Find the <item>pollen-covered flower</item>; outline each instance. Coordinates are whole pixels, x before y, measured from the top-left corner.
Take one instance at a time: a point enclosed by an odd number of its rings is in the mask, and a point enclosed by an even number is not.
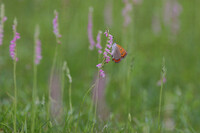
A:
[[[39,64],[41,59],[42,59],[41,52],[41,41],[39,39],[39,27],[36,27],[35,36],[35,64],[39,65],[37,64]]]
[[[16,29],[17,25],[17,21],[15,18],[14,22],[13,27],[14,36],[10,43],[11,43],[9,47],[10,55],[13,60],[18,61],[18,58],[16,56],[16,42],[19,38],[20,40],[20,34],[16,32],[18,31]]]
[[[89,49],[90,47],[90,50],[93,50],[95,45],[95,42],[93,38],[92,29],[93,25],[92,18],[93,8],[91,7],[89,8],[88,21],[88,37],[90,45]]]
[[[58,45],[59,44],[61,43],[59,39],[59,38],[63,37],[62,36],[59,31],[58,17],[58,12],[56,10],[54,11],[55,17],[53,20],[53,31],[56,37]]]
[[[7,19],[7,17],[5,15],[4,10],[5,12],[4,8],[4,4],[2,4],[1,7],[1,14],[0,18],[1,16],[0,25],[0,45],[4,44],[3,43],[4,31],[4,23]]]

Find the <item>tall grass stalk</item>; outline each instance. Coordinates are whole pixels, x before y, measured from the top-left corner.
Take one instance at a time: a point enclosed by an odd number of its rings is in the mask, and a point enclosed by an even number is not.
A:
[[[69,84],[69,100],[70,110],[71,114],[73,110],[72,106],[71,93],[71,81]]]
[[[99,75],[100,77],[99,73],[99,69],[98,72],[97,79],[95,83],[95,87],[96,91],[95,89],[96,93],[95,95],[96,95],[95,99],[95,103],[94,116],[94,120],[92,128],[92,131],[90,132],[94,132],[93,129],[94,131],[94,127],[97,120],[96,117],[97,112],[98,100],[98,96],[99,82],[100,78]]]
[[[65,77],[64,79],[65,75],[68,77],[69,81],[69,99],[70,111],[72,114],[73,108],[72,107],[71,92],[72,81],[72,77],[71,77],[69,68],[66,61],[65,60],[63,66],[62,81],[62,94],[64,94],[64,83]],[[63,95],[62,97],[64,97]]]
[[[161,119],[160,121],[161,110],[162,98],[163,84],[163,78],[161,78],[161,84],[160,91],[159,104],[158,118],[159,130],[160,132],[161,129]]]
[[[37,95],[37,89],[36,91],[37,87],[37,65],[35,61],[36,61],[36,58],[37,54],[36,56],[37,41],[40,41],[38,40],[39,36],[39,26],[37,26],[35,31],[34,40],[35,41],[34,44],[35,44],[34,49],[33,64],[33,83],[32,98],[32,114],[31,129],[31,133],[34,133],[35,125],[36,106],[35,103]]]
[[[34,133],[35,125],[35,121],[36,107],[35,103],[36,99],[36,94],[37,96],[36,92],[37,82],[37,67],[35,63],[33,66],[33,83],[32,98],[32,122],[31,129],[31,133]]]
[[[53,59],[53,62],[50,74],[50,84],[49,88],[51,88],[52,86],[53,76],[55,69],[55,68],[57,57],[58,53],[57,55],[58,48],[57,44],[55,50],[55,51]],[[50,119],[50,105],[51,97],[51,93],[50,89],[48,89],[48,97],[47,112],[47,121],[51,120]]]
[[[162,95],[163,91],[163,80],[166,74],[165,61],[164,57],[163,59],[162,69],[161,76],[161,85],[160,90],[159,103],[158,118],[158,129],[160,133],[161,131],[161,111],[162,101],[162,97],[163,93]]]
[[[84,95],[82,102],[80,106],[80,108],[77,122],[78,123],[77,126],[78,127],[80,121],[80,117],[82,116],[80,116],[83,106],[84,103],[87,95],[88,95],[89,91],[90,93],[91,91],[95,86],[95,82],[86,92]],[[77,127],[75,131],[76,133],[77,129]]]

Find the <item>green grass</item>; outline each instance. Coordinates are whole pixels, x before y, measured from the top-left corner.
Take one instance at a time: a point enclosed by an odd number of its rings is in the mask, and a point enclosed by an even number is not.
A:
[[[17,98],[16,119],[16,128],[17,132],[31,132],[33,104],[32,97],[34,97],[35,101],[35,117],[34,132],[121,132],[138,132],[151,133],[160,132],[195,133],[200,130],[199,125],[200,121],[199,114],[200,108],[199,89],[200,85],[199,82],[200,64],[199,59],[200,43],[200,20],[198,8],[200,1],[189,1],[185,0],[179,1],[182,6],[183,10],[180,16],[180,30],[173,41],[169,27],[164,26],[163,21],[161,24],[162,31],[157,36],[153,34],[151,25],[154,12],[158,12],[162,16],[162,1],[154,0],[143,0],[142,5],[134,6],[131,13],[132,21],[130,25],[126,28],[123,27],[123,17],[121,12],[124,6],[123,2],[111,0],[113,4],[113,24],[109,28],[110,32],[114,37],[114,41],[124,47],[128,53],[127,57],[117,64],[113,62],[104,65],[104,69],[106,73],[106,79],[105,98],[107,109],[109,113],[105,120],[98,119],[92,99],[91,90],[97,70],[96,65],[99,63],[97,50],[92,51],[88,50],[89,44],[87,33],[88,13],[90,5],[94,8],[93,13],[93,35],[95,40],[99,30],[105,31],[108,27],[104,21],[104,8],[107,0],[98,1],[96,0],[59,0],[55,1],[41,0],[14,0],[11,2],[3,0],[5,7],[5,14],[8,18],[4,25],[4,39],[3,44],[0,48],[0,132],[14,132],[14,116],[15,109],[13,105]],[[58,44],[56,38],[53,33],[52,21],[54,17],[54,10],[59,11],[59,21],[60,33],[62,34],[61,43],[58,48],[58,53],[54,68],[58,75],[62,93],[60,97],[62,99],[58,107],[61,111],[57,117],[52,117],[50,108],[48,117],[49,91],[49,86],[55,50]],[[15,16],[18,21],[17,31],[21,34],[21,39],[17,41],[17,53],[19,60],[16,64],[16,77],[17,97],[15,97],[15,93],[13,77],[13,61],[9,55],[9,46],[13,36],[12,26]],[[37,24],[40,26],[40,37],[42,44],[42,58],[41,62],[37,67],[37,84],[35,89],[36,95],[32,96],[33,92],[34,67],[33,63],[34,47],[34,31]],[[165,58],[166,76],[167,81],[162,87],[162,96],[160,99],[160,87],[156,84],[161,77],[162,61],[163,57]],[[66,74],[62,69],[65,60],[66,60],[73,80],[71,84]],[[104,47],[107,38],[102,33],[102,46]]]

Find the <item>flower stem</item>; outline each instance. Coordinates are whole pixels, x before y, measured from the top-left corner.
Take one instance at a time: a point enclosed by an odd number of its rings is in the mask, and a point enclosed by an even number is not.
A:
[[[17,92],[16,79],[16,57],[13,62],[14,65],[13,70],[14,74],[13,72],[14,84],[14,133],[17,133],[16,124],[16,117],[17,103]]]
[[[79,124],[80,114],[82,110],[83,105],[85,101],[87,95],[95,86],[95,84],[93,84],[87,91],[84,96],[83,99],[83,100],[80,106],[79,115],[77,123],[78,122]],[[78,128],[78,123],[77,126]],[[77,128],[76,127],[76,129],[77,129]],[[75,130],[75,132],[76,132],[76,131]]]
[[[158,122],[159,128],[158,126],[159,129],[159,133],[161,129],[161,119],[160,121],[161,110],[162,98],[163,84],[163,77],[162,75],[161,84],[160,92],[159,105],[158,118]]]
[[[55,52],[53,60],[53,62],[50,75],[50,86],[48,92],[48,98],[47,111],[47,121],[51,120],[50,119],[50,106],[51,94],[50,89],[52,86],[53,76],[55,68],[56,61],[57,57],[57,48],[58,50],[57,46],[58,47],[56,44]]]
[[[35,60],[35,56],[34,56],[33,65],[34,63],[33,68],[33,77],[34,75],[33,79],[33,83],[32,98],[32,120],[31,133],[34,133],[35,125],[35,119],[36,115],[35,117],[36,110],[36,106],[35,103],[36,99],[36,95],[37,81],[37,66],[34,62]]]
[[[94,126],[95,124],[97,111],[98,99],[98,90],[100,77],[99,74],[99,70],[98,72],[97,79],[95,83],[95,88],[93,88],[97,90],[95,90],[96,92],[95,96],[96,94],[95,103],[94,117],[94,122],[92,128],[92,132],[94,132],[93,129],[94,131]]]

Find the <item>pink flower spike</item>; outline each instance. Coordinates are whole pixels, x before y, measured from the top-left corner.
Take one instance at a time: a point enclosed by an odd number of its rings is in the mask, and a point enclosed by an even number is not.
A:
[[[122,15],[124,18],[124,25],[123,23],[124,27],[126,27],[130,24],[131,20],[131,16],[130,15],[132,8],[132,7],[131,3],[127,0],[123,0],[123,2],[125,5],[124,9],[122,11]]]
[[[103,70],[101,68],[99,71],[100,76],[104,78],[105,76],[105,74]]]
[[[57,39],[57,43],[60,44],[60,42],[59,37],[60,39],[62,35],[60,34],[59,30],[58,17],[58,12],[56,10],[54,11],[55,17],[53,20],[53,31]]]
[[[98,35],[97,36],[97,42],[96,46],[98,49],[102,49],[102,47],[100,43],[101,43],[101,37],[102,31],[99,31]]]
[[[100,64],[96,65],[96,67],[101,68],[102,66],[101,62]]]
[[[41,59],[42,59],[41,52],[41,41],[39,40],[36,41],[35,54],[35,64],[39,65],[37,64],[39,64]]]
[[[2,20],[4,23],[7,19],[7,17],[5,15]]]
[[[107,56],[107,52],[102,53],[105,55],[103,56]]]
[[[89,47],[91,51],[92,49],[93,51],[95,44],[95,42],[93,38],[92,30],[93,26],[92,18],[93,8],[91,7],[89,8],[88,21],[88,37],[90,45]]]
[[[107,44],[107,46],[110,50],[111,46],[111,45]]]
[[[106,62],[107,64],[110,60],[110,58],[106,58]]]
[[[103,33],[107,36],[105,37],[108,37],[108,32],[107,31]]]
[[[1,9],[0,7],[1,11],[0,10],[1,14],[0,19],[1,17],[0,24],[0,45],[4,44],[3,43],[4,31],[4,23],[7,19],[6,15],[5,17],[4,14],[5,16],[4,12],[5,12],[4,8],[4,4],[1,4]]]
[[[105,51],[108,53],[110,53],[110,50],[106,48],[105,47]]]
[[[13,26],[14,37],[12,41],[11,39],[11,42],[9,43],[11,43],[9,47],[10,55],[13,60],[18,61],[18,58],[16,56],[16,42],[19,38],[20,40],[20,35],[21,34],[17,33],[16,29],[17,25],[17,21],[15,18]]]

